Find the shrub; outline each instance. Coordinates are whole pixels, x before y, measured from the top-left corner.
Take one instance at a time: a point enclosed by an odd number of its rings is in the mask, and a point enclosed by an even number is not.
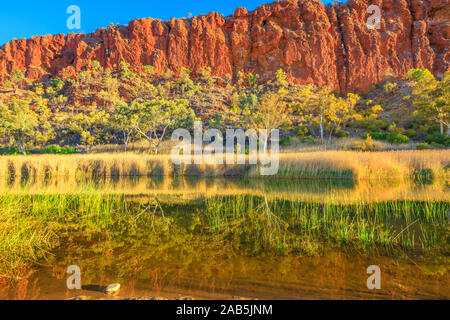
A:
[[[395,133],[388,134],[387,137],[387,141],[394,144],[404,144],[409,142],[410,140],[410,138],[399,132],[393,132]]]
[[[391,83],[389,82],[384,85],[384,89],[386,93],[390,93],[393,92],[394,89],[398,87],[397,83]]]
[[[351,149],[355,151],[362,151],[364,147],[362,142],[358,141],[354,141],[351,146]]]
[[[408,137],[413,138],[417,136],[417,134],[416,130],[412,129],[407,129],[405,133]]]
[[[444,148],[444,145],[434,142],[432,142],[431,145],[433,148],[439,148],[437,149],[441,148]]]
[[[304,143],[312,144],[316,144],[318,143],[317,139],[316,139],[312,136],[308,136],[304,137],[300,140]]]
[[[364,142],[363,146],[364,150],[362,151],[371,151],[375,150],[375,146],[372,138],[369,134]]]
[[[337,131],[335,135],[337,136],[335,137],[341,138],[348,137],[350,134],[350,132],[344,130],[341,130]]]
[[[7,147],[5,148],[0,148],[0,155],[19,155],[21,154],[16,148],[12,147]]]
[[[387,122],[388,121],[377,119],[370,119],[366,120],[363,120],[359,122],[360,126],[367,129],[368,131],[373,132],[379,132],[379,131],[387,129],[389,125]]]
[[[51,145],[53,146],[48,146],[43,149],[43,153],[46,154],[74,154],[78,152],[75,149],[75,148],[68,146],[61,147],[58,145]]]
[[[425,138],[424,140],[428,143],[431,144],[436,144],[444,146],[446,146],[450,145],[450,137],[447,135],[441,135],[438,133],[434,133],[432,134],[428,134]]]
[[[431,147],[428,143],[424,142],[425,143],[417,143],[416,145],[416,149],[419,150],[426,150],[431,149]]]
[[[369,133],[367,136],[367,137],[364,142],[358,141],[354,141],[351,146],[350,148],[355,151],[374,151],[376,148],[373,142],[373,140]]]
[[[384,141],[388,139],[387,138],[388,134],[387,133],[373,132],[366,132],[362,137],[363,139],[367,139],[370,135],[372,139],[380,141]]]
[[[289,137],[285,137],[279,140],[281,141],[279,142],[281,146],[283,146],[290,145],[291,143],[291,138]]]

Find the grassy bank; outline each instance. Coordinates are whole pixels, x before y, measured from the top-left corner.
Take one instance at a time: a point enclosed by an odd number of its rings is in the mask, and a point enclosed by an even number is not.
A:
[[[174,165],[170,155],[142,155],[122,153],[123,154],[50,155],[16,156],[0,156],[0,178],[12,181],[19,179],[24,180],[66,176],[81,177],[159,176],[201,176],[208,177],[235,176],[260,177],[259,166],[206,164],[196,165]],[[450,165],[450,150],[434,151],[400,151],[378,152],[353,152],[337,151],[302,153],[280,153],[280,163],[277,177],[290,178],[333,179],[380,181],[415,177],[419,179],[441,179],[448,180],[448,169]]]

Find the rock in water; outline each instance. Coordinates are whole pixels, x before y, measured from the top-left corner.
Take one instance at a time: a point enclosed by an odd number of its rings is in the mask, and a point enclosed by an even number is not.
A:
[[[110,295],[117,295],[119,293],[121,285],[117,283],[113,284],[111,284],[107,286],[105,290],[105,294]]]

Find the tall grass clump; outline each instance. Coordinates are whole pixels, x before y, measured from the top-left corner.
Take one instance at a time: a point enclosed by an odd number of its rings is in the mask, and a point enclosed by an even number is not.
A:
[[[106,230],[119,221],[128,221],[127,208],[121,196],[108,196],[84,194],[80,195],[61,195],[15,196],[9,195],[0,197],[0,277],[7,277],[14,278],[21,277],[33,264],[51,254],[51,249],[58,245],[61,233],[77,231],[100,232]]]
[[[170,155],[142,155],[123,153],[119,154],[51,155],[17,156],[0,156],[0,178],[10,180],[39,179],[64,176],[104,177],[173,176],[203,176],[207,177],[230,176],[238,176],[261,177],[259,166],[223,164],[198,164],[174,165]],[[337,151],[302,153],[280,153],[280,162],[278,174],[271,177],[298,178],[339,179],[358,181],[385,181],[399,180],[416,176],[421,172],[431,172],[434,179],[441,179],[448,182],[448,169],[450,165],[450,150],[428,150],[424,151],[353,152]]]
[[[270,249],[276,249],[285,252],[301,252],[314,255],[330,247],[338,246],[343,248],[348,246],[365,250],[375,248],[390,250],[433,250],[446,243],[445,234],[448,223],[447,217],[450,206],[447,202],[421,202],[399,201],[345,204],[313,202],[269,200],[250,196],[234,197],[217,197],[205,200],[207,218],[210,229],[213,233],[226,233],[228,238],[239,239],[238,243],[244,248],[254,253]]]

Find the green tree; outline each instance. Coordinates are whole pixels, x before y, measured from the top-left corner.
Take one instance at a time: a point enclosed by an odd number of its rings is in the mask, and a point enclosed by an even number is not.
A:
[[[359,96],[354,94],[349,94],[346,99],[336,96],[332,91],[331,87],[326,86],[317,90],[309,84],[301,89],[299,95],[301,103],[300,110],[303,116],[302,118],[308,124],[308,128],[310,132],[319,137],[322,144],[329,143],[334,133],[343,127],[346,123],[352,119],[359,119],[360,117],[355,110],[355,106],[359,99]],[[314,134],[316,126],[319,130],[319,134]],[[328,133],[328,138],[326,141],[325,137]]]
[[[37,117],[38,124],[35,129],[34,142],[35,145],[45,145],[51,140],[56,138],[56,134],[55,130],[56,126],[55,119],[55,114],[49,107],[49,100],[45,98],[42,95],[32,92],[27,92],[26,96],[30,99],[31,103],[31,108],[35,113]]]
[[[112,123],[115,129],[120,131],[122,133],[125,152],[127,151],[127,148],[133,133],[135,130],[138,118],[138,114],[135,109],[131,106],[125,103],[121,103],[116,105],[112,119]]]
[[[285,91],[281,89],[277,92],[270,91],[265,93],[259,98],[254,94],[247,96],[245,95],[241,96],[240,120],[247,128],[256,130],[261,129],[266,129],[269,134],[274,130],[290,124],[289,116],[291,112],[289,105],[284,100]],[[267,150],[267,138],[263,143],[264,151]]]
[[[73,133],[79,136],[80,143],[85,146],[89,149],[94,145],[104,140],[102,138],[104,135],[105,131],[108,127],[109,119],[108,113],[103,110],[99,110],[95,104],[90,106],[84,107],[91,110],[89,112],[81,113],[76,114],[69,119],[69,132]]]
[[[135,130],[151,143],[153,146],[155,154],[157,154],[160,145],[169,129],[182,122],[195,119],[195,115],[192,109],[188,107],[188,101],[184,99],[171,100],[161,99],[156,99],[142,103],[134,102],[133,107],[137,115],[137,120],[134,124]]]
[[[415,85],[413,89],[413,94],[417,96],[414,102],[417,108],[417,112],[426,118],[439,124],[441,136],[450,132],[450,72],[445,73],[441,81],[436,80],[432,74],[427,70],[413,69],[408,72],[407,77],[415,82]],[[445,133],[445,127],[447,128]]]
[[[253,118],[255,127],[259,126],[267,130],[270,135],[272,130],[279,129],[284,126],[289,126],[291,123],[289,116],[292,111],[290,107],[284,100],[285,92],[281,88],[277,93],[269,91],[261,96],[260,102],[257,109],[253,114],[251,118]],[[264,152],[267,148],[267,138],[264,142]]]
[[[26,156],[26,147],[33,137],[35,128],[38,126],[38,115],[30,108],[31,100],[19,98],[15,98],[5,104],[0,105],[0,130],[5,134],[13,139],[18,150]]]

